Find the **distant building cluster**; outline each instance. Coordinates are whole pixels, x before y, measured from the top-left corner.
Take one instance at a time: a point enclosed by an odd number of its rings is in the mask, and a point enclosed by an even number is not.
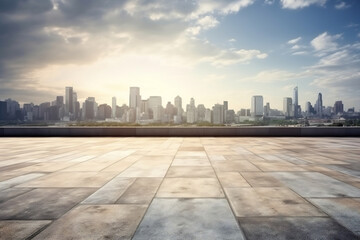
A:
[[[293,89],[293,98],[287,96],[283,100],[283,107],[282,111],[270,108],[270,103],[264,104],[263,96],[258,95],[251,97],[251,108],[237,111],[228,108],[228,101],[223,101],[223,104],[217,103],[211,108],[207,108],[202,104],[195,105],[195,99],[191,98],[189,103],[183,108],[182,97],[176,96],[173,103],[168,102],[164,108],[161,96],[151,96],[147,99],[142,99],[140,93],[140,87],[130,87],[129,104],[117,105],[117,101],[116,97],[112,97],[112,105],[102,104],[98,104],[94,97],[88,97],[82,104],[78,101],[77,94],[72,87],[65,87],[65,96],[57,96],[55,100],[51,102],[47,102],[36,105],[32,103],[25,103],[21,109],[19,102],[9,99],[0,102],[0,120],[21,121],[29,122],[38,121],[63,121],[67,122],[72,121],[110,121],[145,124],[150,123],[169,123],[180,124],[184,123],[193,124],[197,123],[228,124],[241,123],[245,121],[250,121],[266,119],[298,119],[302,118],[313,119],[327,119],[331,118],[336,119],[354,117],[359,118],[359,113],[355,112],[354,108],[350,108],[345,113],[342,101],[336,101],[333,107],[327,107],[323,106],[322,94],[320,92],[314,106],[309,102],[306,102],[304,112],[298,103],[298,86]]]

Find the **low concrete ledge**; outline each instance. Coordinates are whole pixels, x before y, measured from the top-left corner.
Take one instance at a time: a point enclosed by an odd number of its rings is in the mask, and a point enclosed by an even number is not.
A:
[[[2,127],[0,130],[0,137],[360,137],[360,127],[275,127]]]

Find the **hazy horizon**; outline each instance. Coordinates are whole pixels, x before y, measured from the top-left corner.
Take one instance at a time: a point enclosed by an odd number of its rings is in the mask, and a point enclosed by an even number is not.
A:
[[[292,97],[294,86],[299,87],[299,102],[303,110],[305,101],[315,103],[318,93],[322,93],[325,106],[333,106],[335,101],[342,100],[345,109],[353,107],[360,109],[360,18],[360,2],[355,0],[282,0],[170,1],[158,0],[128,1],[64,0],[24,1],[13,0],[0,2],[0,50],[0,99],[12,98],[22,103],[29,102],[39,103],[54,100],[57,95],[64,95],[66,86],[73,86],[81,102],[90,96],[95,97],[97,102],[111,104],[111,97],[116,96],[118,105],[129,102],[129,87],[137,85],[144,100],[150,96],[162,96],[163,105],[180,95],[184,105],[188,104],[192,96],[197,104],[204,104],[207,108],[227,100],[231,109],[250,108],[252,95],[262,95],[272,108],[282,109],[283,97]]]

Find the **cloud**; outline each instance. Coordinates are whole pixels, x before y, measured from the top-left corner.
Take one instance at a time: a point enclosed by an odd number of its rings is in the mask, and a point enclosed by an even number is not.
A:
[[[341,2],[339,3],[334,6],[336,8],[334,9],[342,10],[350,7],[350,5],[348,5],[344,2]]]
[[[201,40],[197,39],[187,39],[182,42],[172,49],[173,52],[167,52],[167,59],[175,59],[175,62],[180,63],[186,65],[194,65],[200,63],[208,63],[214,66],[218,67],[222,67],[234,64],[247,64],[252,60],[257,59],[261,60],[267,58],[267,54],[255,49],[223,49],[216,46],[206,41]]]
[[[317,51],[333,51],[337,49],[338,45],[336,42],[341,36],[341,34],[331,35],[330,35],[326,32],[325,32],[315,37],[311,42],[312,47]]]
[[[219,20],[218,22],[217,19],[211,16],[206,16],[202,18],[201,18],[197,21],[198,25],[202,27],[202,28],[206,30],[207,29],[212,28],[218,25],[219,24]]]
[[[21,81],[36,83],[36,78],[27,77],[38,70],[53,66],[59,66],[72,64],[79,65],[90,64],[114,54],[120,55],[149,53],[169,56],[182,54],[171,50],[180,43],[184,46],[192,44],[192,37],[219,24],[215,16],[234,13],[245,7],[253,4],[254,0],[228,0],[222,1],[212,0],[202,1],[198,0],[188,1],[177,0],[173,1],[161,0],[109,0],[105,1],[89,0],[27,0],[0,1],[0,30],[2,34],[0,41],[0,83],[11,82],[14,86]],[[218,49],[212,52],[214,61],[219,62],[222,55],[245,58],[233,52],[225,49]],[[209,58],[209,54],[193,49],[197,55],[203,54],[203,58]],[[231,62],[239,62],[235,60]]]
[[[311,83],[311,85],[318,87],[322,89],[326,89],[331,92],[333,98],[341,98],[349,104],[357,104],[359,100],[360,78],[360,43],[356,43],[337,47],[335,51],[325,53],[325,55],[319,57],[318,61],[315,65],[307,67],[306,72],[315,79]]]
[[[275,70],[270,70],[262,71],[257,74],[254,76],[252,76],[242,79],[244,81],[251,81],[263,83],[268,83],[283,82],[294,79],[299,79],[304,77],[301,73],[296,73],[284,70],[274,69]]]
[[[268,5],[271,5],[275,3],[275,0],[264,0],[264,3]]]
[[[328,0],[281,0],[281,3],[283,8],[292,9],[299,9],[307,7],[311,5],[315,5],[324,6],[327,1]]]
[[[298,52],[293,52],[292,55],[306,55],[309,53],[305,51],[296,51]]]
[[[232,38],[227,41],[231,42],[236,42],[236,39]]]
[[[291,45],[294,44],[298,43],[302,38],[301,37],[297,37],[297,38],[289,40],[287,43]]]

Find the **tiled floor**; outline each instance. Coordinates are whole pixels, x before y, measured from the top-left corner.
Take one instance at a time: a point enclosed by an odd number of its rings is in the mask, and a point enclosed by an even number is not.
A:
[[[360,138],[0,138],[0,239],[184,239],[360,239]]]

